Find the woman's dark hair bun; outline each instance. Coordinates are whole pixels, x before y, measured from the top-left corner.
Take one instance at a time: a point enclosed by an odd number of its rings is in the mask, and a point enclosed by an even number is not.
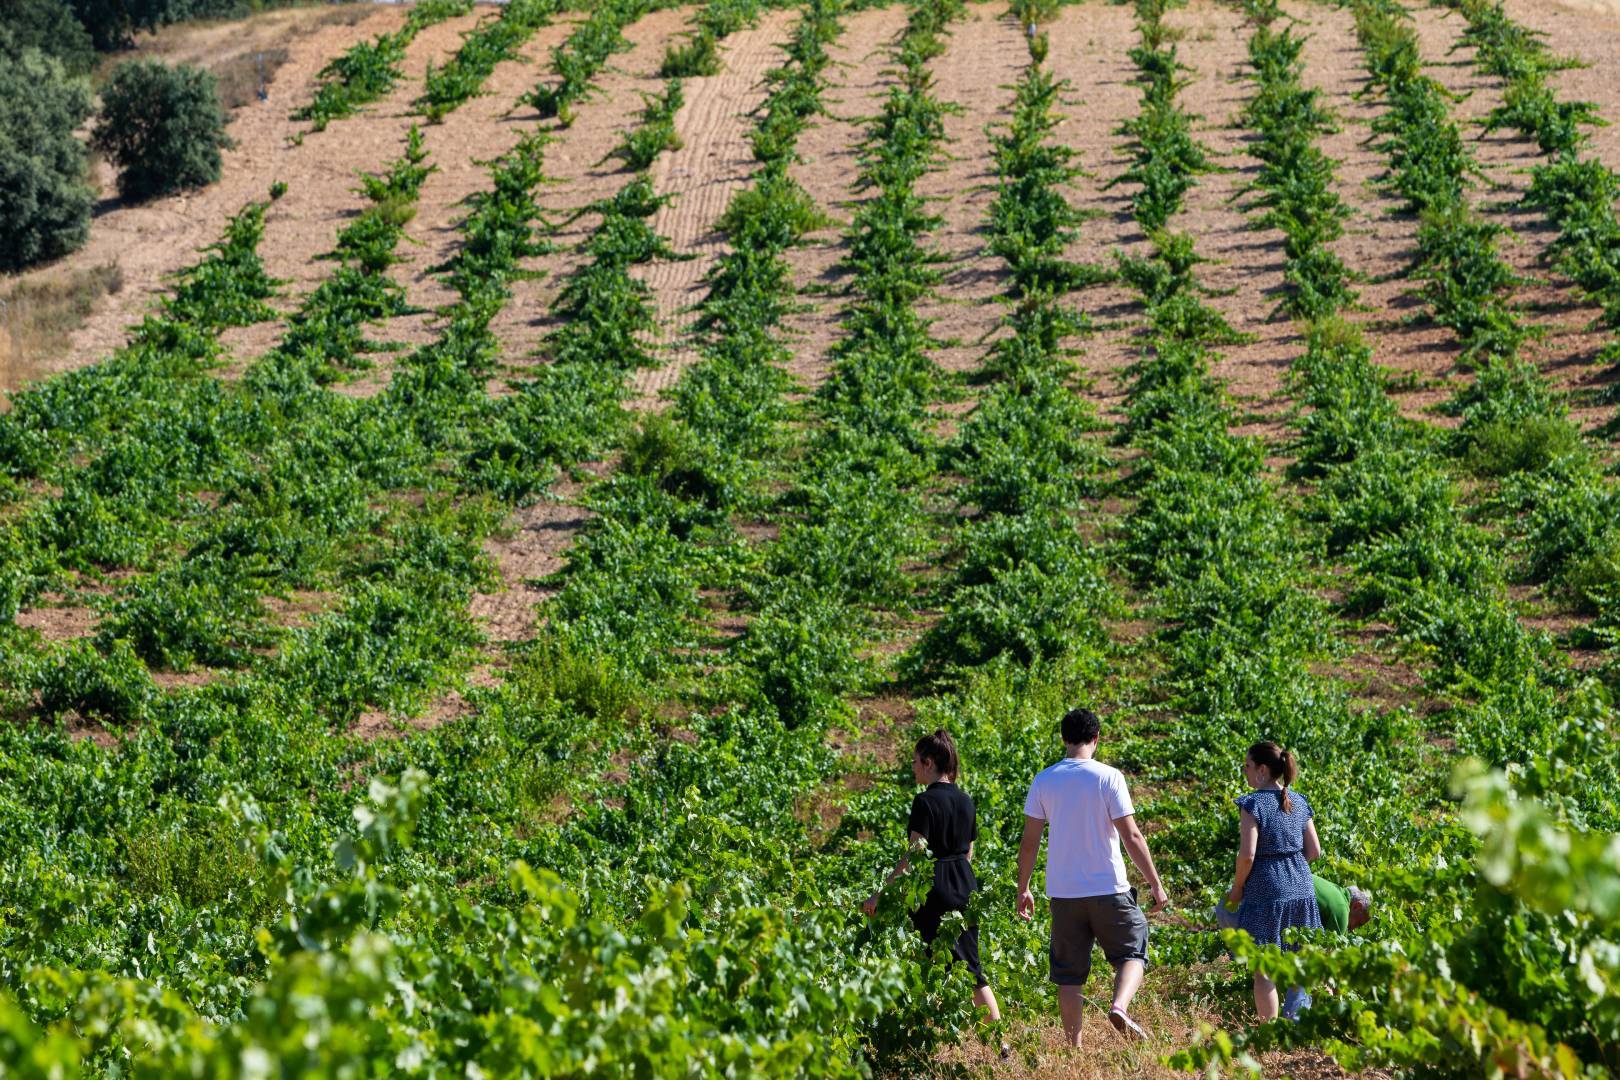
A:
[[[932,762],[941,774],[956,777],[960,770],[959,755],[953,739],[948,731],[942,728],[918,740],[915,747],[915,752],[919,758]]]

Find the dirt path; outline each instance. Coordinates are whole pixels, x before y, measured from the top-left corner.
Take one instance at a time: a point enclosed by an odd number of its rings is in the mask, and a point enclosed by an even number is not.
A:
[[[802,160],[790,170],[821,210],[837,221],[807,238],[806,243],[785,253],[798,288],[811,291],[812,309],[789,316],[784,322],[795,337],[789,371],[811,389],[826,380],[830,365],[828,353],[839,334],[840,303],[830,295],[819,301],[814,294],[839,287],[837,264],[847,250],[841,238],[861,194],[852,190],[859,167],[857,148],[863,132],[863,121],[881,109],[880,96],[887,84],[888,47],[905,26],[906,13],[899,5],[846,16],[844,33],[827,49],[832,60],[822,98],[827,114],[803,131],[796,146]]]
[[[1136,41],[1132,9],[1121,5],[1089,4],[1064,10],[1062,17],[1046,29],[1050,39],[1049,65],[1071,84],[1061,112],[1066,116],[1055,137],[1078,152],[1077,164],[1090,175],[1080,177],[1069,194],[1077,207],[1096,216],[1080,225],[1078,237],[1065,254],[1071,261],[1113,267],[1116,253],[1142,254],[1147,242],[1132,215],[1128,186],[1104,189],[1127,169],[1129,162],[1120,149],[1124,140],[1116,129],[1139,111],[1139,90],[1132,82],[1135,72],[1122,44]],[[1122,423],[1125,388],[1123,370],[1137,359],[1136,326],[1143,313],[1138,295],[1125,285],[1109,285],[1086,290],[1074,303],[1093,323],[1095,331],[1083,340],[1079,367],[1091,384],[1086,393],[1104,420]]]
[[[714,227],[735,193],[747,184],[756,166],[747,137],[754,123],[747,114],[763,100],[769,88],[762,81],[764,74],[782,61],[779,47],[791,30],[796,15],[784,10],[768,13],[757,27],[732,34],[723,44],[723,70],[717,75],[684,80],[685,101],[674,121],[683,146],[659,156],[651,167],[655,190],[674,198],[654,219],[654,227],[690,259],[642,268],[638,275],[652,287],[671,350],[663,367],[637,372],[633,380],[639,409],[660,408],[660,395],[674,386],[699,355],[682,336],[683,327],[690,319],[688,309],[703,297],[702,281],[727,246]]]
[[[934,354],[935,363],[950,373],[977,369],[987,351],[983,339],[995,330],[1004,310],[995,300],[1005,289],[1005,263],[987,249],[986,214],[995,197],[996,174],[987,126],[1002,127],[1011,116],[1012,87],[1027,62],[1028,52],[1022,29],[1007,16],[1004,4],[974,4],[964,18],[951,25],[945,53],[932,63],[938,99],[957,110],[945,117],[947,160],[916,185],[943,220],[930,236],[930,244],[947,259],[935,300],[920,306],[923,315],[934,320],[933,334],[948,343]]]

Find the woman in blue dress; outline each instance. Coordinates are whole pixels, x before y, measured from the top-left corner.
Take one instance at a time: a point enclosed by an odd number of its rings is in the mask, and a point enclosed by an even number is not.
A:
[[[1233,883],[1226,900],[1227,909],[1237,911],[1237,923],[1258,943],[1292,948],[1281,941],[1285,928],[1320,929],[1322,925],[1308,863],[1320,857],[1321,850],[1309,803],[1302,794],[1288,790],[1298,773],[1297,762],[1289,752],[1268,741],[1251,745],[1242,770],[1246,781],[1255,790],[1235,800],[1240,809],[1240,846]],[[1276,1019],[1279,1008],[1277,988],[1268,976],[1254,975],[1254,1001],[1262,1023]]]

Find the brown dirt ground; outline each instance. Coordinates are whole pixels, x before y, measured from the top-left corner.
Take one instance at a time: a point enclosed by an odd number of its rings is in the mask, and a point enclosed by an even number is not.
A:
[[[933,248],[946,259],[935,299],[920,308],[923,315],[934,320],[933,334],[946,344],[934,354],[934,361],[947,373],[977,369],[986,354],[985,339],[995,331],[1004,309],[995,300],[1006,288],[1005,263],[987,250],[986,214],[995,196],[995,173],[988,127],[1006,122],[1013,86],[1029,58],[1024,34],[999,5],[978,5],[952,25],[944,54],[934,61],[937,97],[957,110],[945,116],[946,161],[917,185],[919,193],[933,201],[932,210],[943,219],[930,238]]]
[[[65,641],[90,636],[95,632],[101,613],[92,607],[71,605],[67,606],[38,606],[20,611],[15,618],[16,625],[22,628],[37,630],[46,641]]]
[[[746,137],[753,125],[748,113],[765,98],[764,74],[782,61],[779,45],[785,42],[795,17],[789,11],[775,11],[762,18],[758,26],[728,37],[722,45],[724,70],[715,75],[684,80],[685,100],[675,119],[683,146],[660,155],[651,168],[655,190],[674,199],[654,218],[654,227],[689,259],[642,268],[639,275],[653,290],[670,349],[662,367],[635,373],[636,408],[653,409],[699,355],[682,332],[690,317],[690,308],[703,297],[702,280],[727,246],[714,227],[735,193],[746,185],[756,166]]]
[[[1286,318],[1270,319],[1283,283],[1284,260],[1280,233],[1252,229],[1241,190],[1257,171],[1259,162],[1246,151],[1253,137],[1236,118],[1254,90],[1245,78],[1248,27],[1236,7],[1199,2],[1173,12],[1166,22],[1184,33],[1179,50],[1193,82],[1183,93],[1184,100],[1203,117],[1194,133],[1213,153],[1212,161],[1222,170],[1200,178],[1171,227],[1196,236],[1201,256],[1212,261],[1202,268],[1201,281],[1219,294],[1208,299],[1238,332],[1254,336],[1253,343],[1222,346],[1212,374],[1226,383],[1240,414],[1256,414],[1256,419],[1233,429],[1237,434],[1262,436],[1274,441],[1286,438],[1285,421],[1290,402],[1282,390],[1282,377],[1301,347],[1295,326]]]
[[[1524,353],[1557,385],[1567,390],[1591,389],[1608,376],[1594,361],[1596,353],[1612,339],[1608,335],[1586,329],[1601,315],[1601,307],[1581,301],[1573,284],[1545,263],[1545,253],[1558,233],[1538,210],[1501,205],[1517,201],[1529,188],[1531,167],[1545,160],[1533,142],[1508,129],[1480,137],[1476,123],[1503,101],[1503,82],[1478,72],[1474,65],[1476,49],[1455,47],[1465,25],[1461,18],[1433,8],[1413,8],[1420,40],[1433,77],[1461,98],[1453,107],[1453,114],[1472,141],[1479,163],[1486,172],[1489,186],[1477,192],[1473,204],[1489,218],[1509,230],[1499,245],[1504,258],[1520,275],[1533,280],[1515,290],[1515,301],[1532,307],[1525,320],[1547,331],[1544,339],[1529,343]],[[1612,407],[1575,407],[1572,415],[1589,429],[1612,418]]]
[[[618,56],[598,80],[599,93],[578,107],[573,125],[554,129],[558,140],[547,149],[547,175],[556,181],[542,193],[541,204],[556,220],[616,189],[628,178],[616,161],[603,161],[633,120],[640,101],[636,90],[650,92],[660,85],[655,75],[665,42],[685,26],[689,11],[664,11],[645,18],[625,29],[633,49]],[[534,635],[537,607],[550,593],[535,582],[563,567],[563,554],[591,515],[578,505],[579,487],[567,483],[554,490],[559,501],[542,502],[516,511],[508,522],[510,534],[486,541],[485,550],[495,559],[502,589],[474,597],[469,610],[494,644],[524,641]],[[538,359],[532,355],[549,324],[547,308],[575,256],[570,249],[587,236],[595,217],[587,214],[559,233],[556,252],[530,260],[527,268],[546,272],[545,279],[514,283],[514,296],[492,325],[506,349],[507,376],[515,380]],[[502,112],[538,79],[541,68],[536,63],[524,75],[521,87],[503,96]],[[533,110],[522,107],[511,117],[525,127],[534,120]],[[433,716],[443,703],[436,701],[427,714]]]
[[[1130,190],[1124,186],[1103,190],[1126,170],[1130,162],[1121,152],[1124,137],[1116,133],[1119,126],[1138,112],[1139,90],[1131,81],[1136,72],[1120,43],[1136,41],[1132,10],[1123,5],[1089,5],[1065,10],[1063,16],[1046,29],[1050,37],[1049,64],[1071,83],[1056,137],[1078,152],[1077,164],[1091,175],[1080,178],[1069,193],[1074,205],[1097,216],[1081,225],[1078,237],[1066,253],[1069,259],[1111,268],[1116,252],[1141,256],[1148,243],[1131,214]],[[1096,331],[1083,340],[1079,368],[1092,385],[1087,395],[1106,421],[1121,422],[1126,387],[1122,370],[1137,360],[1136,328],[1142,317],[1142,306],[1135,292],[1122,284],[1089,289],[1077,298],[1076,305],[1093,323]]]
[[[272,181],[286,181],[289,192],[268,212],[262,251],[269,274],[290,280],[289,298],[325,274],[330,264],[311,260],[328,248],[345,215],[353,212],[358,200],[350,191],[355,171],[378,169],[396,154],[410,120],[397,115],[413,92],[409,80],[366,116],[336,123],[325,133],[307,138],[302,146],[291,146],[288,139],[304,126],[287,118],[290,112],[309,98],[316,72],[334,55],[354,42],[397,27],[404,17],[398,8],[379,6],[371,16],[353,25],[332,25],[288,42],[289,59],[268,88],[267,98],[235,111],[227,130],[236,145],[224,152],[221,181],[206,188],[131,207],[110,196],[98,206],[88,245],[56,265],[69,268],[115,262],[124,274],[125,288],[96,311],[74,335],[70,352],[57,366],[64,369],[98,361],[127,339],[127,331],[156,300],[168,275],[195,261],[197,250],[217,240],[226,219],[251,201],[264,198]],[[406,72],[446,54],[472,16],[423,31],[408,54]],[[205,28],[211,40],[230,28]]]
[[[212,69],[287,46],[289,40],[326,33],[338,25],[350,25],[373,18],[373,10],[357,5],[281,8],[241,20],[199,21],[136,34],[134,47],[126,52],[103,54],[92,80],[98,81],[129,60],[152,58],[168,64],[188,64]]]
[[[787,253],[797,287],[809,291],[810,309],[787,318],[786,325],[795,339],[789,371],[811,389],[826,379],[830,365],[828,352],[839,336],[839,303],[831,296],[818,297],[815,293],[839,287],[841,276],[836,266],[847,250],[841,238],[861,194],[852,190],[859,167],[857,149],[864,120],[877,113],[887,80],[887,47],[904,27],[905,12],[897,6],[857,13],[844,19],[845,31],[827,50],[833,61],[822,100],[827,113],[801,133],[797,147],[802,160],[790,170],[817,204],[836,223],[807,238],[806,244]]]
[[[630,25],[624,32],[633,48],[612,58],[596,81],[597,93],[577,108],[575,121],[568,129],[554,126],[558,141],[547,149],[546,174],[552,182],[541,193],[540,204],[558,221],[592,202],[615,193],[629,177],[617,160],[604,160],[634,123],[641,104],[637,91],[652,92],[662,88],[656,74],[666,42],[686,26],[692,10],[684,8],[657,12]],[[491,325],[506,346],[506,363],[514,378],[522,378],[523,369],[539,361],[533,354],[551,324],[549,305],[577,257],[573,248],[588,236],[599,218],[586,213],[555,234],[556,252],[528,261],[526,268],[544,273],[543,279],[514,283],[513,297]],[[513,118],[533,121],[534,111],[522,106]],[[523,84],[526,90],[538,77],[538,70]]]
[[[474,595],[469,609],[472,616],[484,624],[485,632],[493,642],[523,641],[534,635],[535,609],[551,592],[538,582],[564,567],[563,554],[591,514],[571,500],[578,494],[565,488],[557,493],[560,501],[540,502],[516,511],[507,522],[511,533],[488,540],[484,548],[495,560],[504,590],[496,593]]]
[[[1366,76],[1351,17],[1345,10],[1324,5],[1291,4],[1286,10],[1304,22],[1310,34],[1304,52],[1306,84],[1321,89],[1327,106],[1340,118],[1341,130],[1322,139],[1322,150],[1338,162],[1336,191],[1354,212],[1336,249],[1352,270],[1368,278],[1358,285],[1365,310],[1352,314],[1375,348],[1375,361],[1413,382],[1393,395],[1405,414],[1437,422],[1430,410],[1452,392],[1436,382],[1458,376],[1452,335],[1446,329],[1402,322],[1416,311],[1416,302],[1403,296],[1407,287],[1398,277],[1415,255],[1417,222],[1399,211],[1398,202],[1374,182],[1387,169],[1384,156],[1366,144],[1372,119],[1385,111],[1380,103],[1353,97],[1365,86]]]
[[[431,163],[438,168],[422,185],[416,215],[406,227],[404,239],[397,251],[404,261],[390,272],[405,288],[410,301],[428,313],[395,319],[374,331],[373,338],[415,346],[430,343],[438,330],[433,311],[455,301],[455,293],[429,271],[454,255],[461,238],[456,226],[466,213],[465,198],[489,187],[489,171],[484,164],[510,149],[536,126],[532,112],[506,115],[518,97],[533,87],[541,72],[548,70],[549,51],[566,38],[580,20],[562,18],[538,30],[520,49],[518,59],[499,64],[485,84],[485,93],[464,103],[441,124],[421,126]],[[370,396],[387,387],[392,367],[391,354],[375,354],[375,367],[353,382],[340,384],[339,390],[357,396]],[[404,110],[422,88],[422,77],[415,77],[395,95]],[[404,117],[406,130],[414,117]]]

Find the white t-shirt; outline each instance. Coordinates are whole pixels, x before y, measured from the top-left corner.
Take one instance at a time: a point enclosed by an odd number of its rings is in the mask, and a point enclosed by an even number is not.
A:
[[[1026,816],[1048,822],[1048,845],[1046,895],[1050,898],[1075,898],[1112,895],[1128,891],[1129,884],[1114,821],[1135,813],[1126,782],[1119,770],[1096,761],[1067,758],[1036,774],[1023,807]]]

